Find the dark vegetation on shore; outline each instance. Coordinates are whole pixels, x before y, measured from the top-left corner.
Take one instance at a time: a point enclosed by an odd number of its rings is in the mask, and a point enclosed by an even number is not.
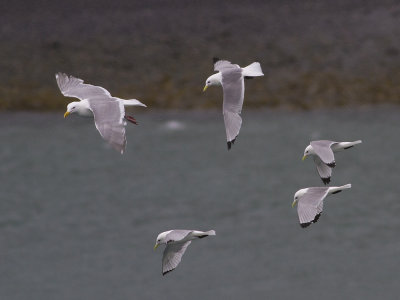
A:
[[[347,0],[329,1],[174,1],[152,0],[146,1],[110,0],[55,1],[40,0],[36,1],[14,1],[0,5],[0,110],[63,110],[68,102],[59,92],[53,75],[59,71],[79,77],[89,83],[106,87],[113,95],[123,98],[137,98],[151,107],[185,109],[219,107],[223,101],[220,88],[211,88],[203,95],[202,90],[206,78],[213,73],[212,57],[217,56],[244,66],[254,61],[261,62],[265,77],[247,81],[246,88],[245,107],[284,107],[306,109],[318,107],[391,103],[400,105],[400,3],[396,1],[351,1]]]

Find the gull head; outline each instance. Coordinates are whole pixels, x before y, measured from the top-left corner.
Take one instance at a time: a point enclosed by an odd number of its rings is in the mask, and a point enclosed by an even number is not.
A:
[[[168,234],[172,231],[165,231],[167,232],[163,232],[158,235],[156,241],[154,248],[154,250],[160,245],[162,244],[166,244],[167,243],[166,238],[167,234]]]
[[[216,73],[207,78],[203,92],[206,91],[209,86],[216,85],[221,85],[221,81],[222,77],[221,78],[221,73]]]
[[[75,113],[79,110],[81,103],[79,102],[72,102],[67,105],[67,110],[64,115],[64,119],[65,118],[70,114]]]
[[[301,197],[306,193],[308,189],[306,187],[305,189],[301,189],[295,193],[294,198],[292,205],[292,209],[293,208]]]
[[[314,155],[315,153],[315,152],[312,146],[310,145],[308,145],[304,151],[304,154],[302,160],[304,161],[305,158],[310,155]]]

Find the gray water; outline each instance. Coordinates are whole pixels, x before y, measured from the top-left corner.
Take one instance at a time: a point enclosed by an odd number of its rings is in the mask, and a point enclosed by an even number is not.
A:
[[[398,299],[400,263],[399,214],[400,109],[396,107],[306,112],[272,111],[244,111],[241,134],[230,152],[226,150],[223,122],[221,112],[141,112],[135,115],[140,124],[127,129],[128,146],[123,157],[107,146],[96,131],[91,120],[74,117],[64,120],[61,113],[1,113],[0,118],[0,299],[97,299],[305,299]],[[300,188],[322,185],[311,160],[300,161],[304,150],[310,140],[323,138],[341,141],[363,140],[362,144],[338,154],[332,180],[333,185],[352,183],[353,187],[326,200],[323,214],[318,222],[305,229],[299,227],[296,209],[291,208],[294,193]],[[161,273],[162,247],[152,251],[157,233],[174,228],[207,230],[216,229],[217,236],[193,242],[177,269],[163,277]]]

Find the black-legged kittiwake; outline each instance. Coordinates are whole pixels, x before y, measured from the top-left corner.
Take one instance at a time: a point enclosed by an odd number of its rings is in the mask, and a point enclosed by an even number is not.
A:
[[[301,189],[295,193],[292,205],[293,208],[297,202],[297,208],[300,224],[302,228],[308,227],[312,223],[316,223],[320,217],[323,209],[323,202],[326,197],[330,194],[335,194],[341,192],[342,190],[351,188],[351,184],[346,184],[346,185],[334,187],[312,187]]]
[[[244,79],[246,79],[260,76],[264,76],[259,63],[255,62],[244,68],[242,68],[238,65],[225,60],[221,60],[217,58],[214,58],[214,70],[219,72],[207,78],[203,92],[210,86],[215,85],[222,85],[223,91],[223,113],[227,139],[228,151],[234,143],[239,133],[241,127],[242,121],[240,114],[242,109],[244,97],[244,92],[245,88],[244,83]]]
[[[137,124],[136,120],[131,116],[125,115],[125,106],[142,106],[146,107],[146,105],[135,99],[126,100],[114,97],[105,89],[99,86],[85,84],[83,80],[61,73],[57,73],[56,76],[57,83],[63,95],[69,97],[74,97],[80,99],[81,101],[70,102],[67,106],[67,110],[64,115],[64,118],[70,114],[75,113],[81,116],[94,117],[95,125],[100,134],[111,146],[122,154],[125,150],[126,142],[125,130],[126,120],[131,122]]]
[[[312,155],[317,168],[318,173],[322,180],[324,184],[329,184],[332,172],[332,170],[336,165],[334,154],[334,152],[338,152],[352,147],[363,142],[359,140],[352,142],[337,142],[326,140],[319,140],[317,141],[312,141],[309,146],[307,146],[304,152],[303,160],[308,156]]]
[[[166,244],[163,254],[162,265],[162,274],[164,275],[169,272],[170,272],[176,268],[180,262],[184,253],[193,240],[206,237],[212,235],[216,235],[215,230],[206,231],[206,232],[194,230],[170,230],[161,233],[158,235],[154,249],[155,249],[162,244]]]

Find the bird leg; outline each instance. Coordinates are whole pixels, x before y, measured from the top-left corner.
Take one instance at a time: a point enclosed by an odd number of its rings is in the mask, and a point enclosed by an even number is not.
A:
[[[125,116],[124,118],[128,121],[136,125],[138,125],[137,121],[136,120],[133,116],[125,115]]]

